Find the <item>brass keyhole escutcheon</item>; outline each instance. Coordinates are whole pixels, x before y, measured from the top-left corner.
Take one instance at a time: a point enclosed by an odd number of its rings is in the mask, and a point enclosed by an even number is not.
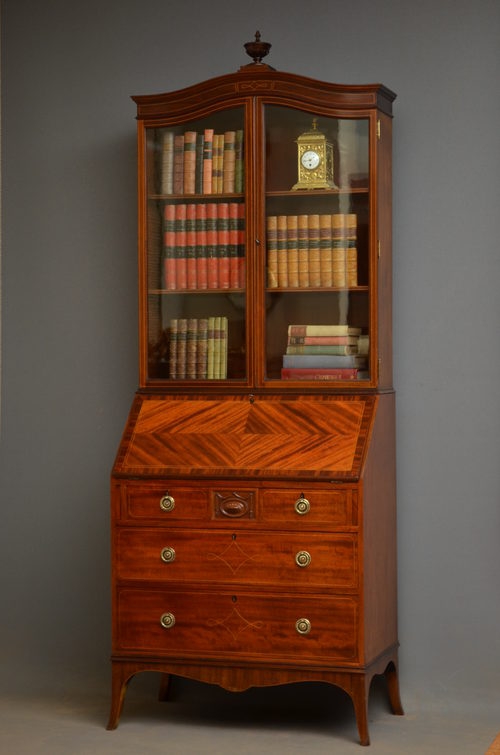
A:
[[[302,515],[307,514],[310,510],[310,504],[309,500],[302,496],[296,500],[294,507],[297,514]]]
[[[162,561],[166,563],[170,563],[174,561],[176,556],[176,554],[174,548],[170,547],[166,547],[162,549],[161,553],[161,557]]]
[[[172,511],[175,507],[175,501],[173,497],[167,493],[166,495],[161,498],[160,503],[160,507],[164,512],[168,512]]]
[[[162,627],[166,629],[172,629],[175,624],[175,616],[170,612],[166,612],[161,616],[160,621]]]
[[[308,634],[311,630],[311,625],[310,621],[306,618],[301,618],[296,621],[296,630],[299,634],[304,635]]]
[[[296,564],[301,568],[305,568],[309,566],[311,562],[311,554],[307,551],[303,550],[296,553],[295,560]]]

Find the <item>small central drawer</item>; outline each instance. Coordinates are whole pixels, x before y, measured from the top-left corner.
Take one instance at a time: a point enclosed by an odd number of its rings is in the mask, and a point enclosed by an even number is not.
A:
[[[217,582],[252,585],[331,589],[358,589],[357,536],[352,534],[326,535],[314,533],[281,533],[237,531],[186,531],[174,528],[170,530],[147,528],[123,528],[118,532],[116,541],[118,578],[124,580],[183,582]]]

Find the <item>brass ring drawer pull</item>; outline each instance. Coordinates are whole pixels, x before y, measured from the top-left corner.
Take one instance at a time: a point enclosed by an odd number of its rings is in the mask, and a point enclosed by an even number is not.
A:
[[[311,562],[311,554],[307,551],[303,550],[296,553],[295,560],[296,564],[301,568],[305,568],[309,566]]]
[[[161,553],[161,557],[162,561],[166,563],[170,563],[174,561],[176,557],[176,553],[173,547],[166,547],[162,549]]]
[[[175,501],[173,497],[167,493],[166,495],[161,498],[160,503],[160,507],[164,512],[168,512],[172,511],[175,507]]]
[[[166,629],[170,629],[174,627],[175,623],[175,616],[170,612],[166,612],[161,616],[160,621],[162,627]]]
[[[311,625],[310,621],[306,618],[301,618],[296,621],[295,626],[296,630],[299,634],[304,635],[308,634],[311,630]]]
[[[302,496],[296,500],[294,507],[297,514],[302,515],[307,514],[310,510],[310,502],[304,497]]]

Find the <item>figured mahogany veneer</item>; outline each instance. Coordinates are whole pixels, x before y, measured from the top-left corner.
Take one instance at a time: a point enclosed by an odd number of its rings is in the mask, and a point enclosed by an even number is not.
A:
[[[253,396],[232,396],[230,401],[205,396],[190,400],[185,397],[162,398],[142,395],[136,398],[127,430],[127,442],[122,447],[114,471],[126,470],[128,475],[164,475],[189,474],[222,476],[236,474],[241,477],[270,478],[294,475],[311,479],[330,479],[334,470],[336,479],[355,476],[359,472],[367,438],[368,425],[376,398],[370,395],[356,400],[320,396],[258,400]]]
[[[241,658],[243,652],[246,659],[261,663],[268,658],[295,663],[300,655],[302,662],[329,663],[337,661],[353,662],[357,660],[357,600],[345,596],[334,598],[312,596],[292,598],[286,594],[241,592],[237,594],[205,590],[201,591],[150,590],[122,588],[118,598],[118,622],[121,650],[138,654],[173,655],[187,659],[200,656],[220,659]],[[302,637],[294,627],[303,614],[309,619],[312,628],[309,635]],[[162,627],[160,619],[166,609],[175,616],[175,626],[170,629]],[[302,612],[299,616],[297,610],[299,604]]]
[[[237,533],[230,530],[167,530],[156,528],[124,528],[119,531],[117,539],[118,579],[123,580],[158,580],[168,582],[192,582],[227,585],[232,583],[275,588],[278,584],[292,589],[314,586],[325,589],[358,587],[357,538],[355,534],[339,534],[328,537],[319,533],[308,533],[307,539],[300,533],[286,533],[277,540],[275,532],[248,532],[236,527]],[[305,563],[300,569],[294,568],[302,563],[298,554],[309,553],[311,557],[310,564],[306,555],[301,559]]]

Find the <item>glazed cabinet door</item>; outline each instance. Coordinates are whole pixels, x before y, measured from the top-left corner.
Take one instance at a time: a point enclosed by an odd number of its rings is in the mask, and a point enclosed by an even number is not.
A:
[[[370,142],[375,121],[370,113],[333,115],[263,102],[263,158],[265,179],[263,189],[265,252],[261,274],[263,297],[261,310],[264,318],[264,355],[257,361],[264,366],[259,380],[271,387],[291,387],[291,383],[329,384],[352,383],[368,385],[373,382],[376,345],[373,341],[372,306],[376,283],[373,263],[376,247],[372,206]]]
[[[235,389],[253,387],[284,390],[312,389],[328,383],[333,389],[379,388],[380,335],[390,346],[389,319],[378,316],[388,308],[379,294],[379,280],[387,291],[390,285],[390,175],[384,166],[388,146],[380,148],[380,117],[376,109],[353,110],[322,106],[292,106],[288,97],[275,92],[272,99],[248,94],[200,110],[200,115],[139,121],[139,211],[141,347],[140,380],[142,387],[220,387],[221,382]],[[385,388],[390,386],[390,363],[386,362]],[[383,271],[379,262],[381,236],[384,241]]]
[[[246,229],[248,210],[245,188],[245,157],[247,138],[247,117],[244,101],[237,105],[179,122],[139,122],[139,181],[140,191],[139,204],[141,299],[141,385],[170,384],[176,381],[248,381],[247,273]]]

